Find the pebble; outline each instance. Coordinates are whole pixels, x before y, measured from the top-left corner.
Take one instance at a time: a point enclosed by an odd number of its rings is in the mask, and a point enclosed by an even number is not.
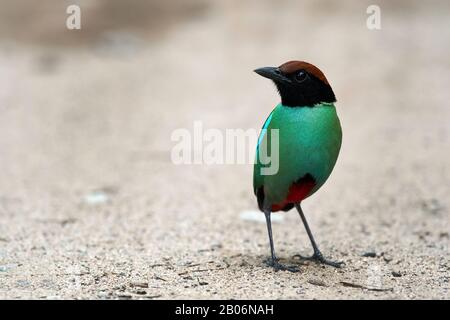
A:
[[[83,201],[84,199],[84,202],[90,205],[95,205],[102,204],[106,203],[109,199],[109,198],[108,194],[102,191],[94,191],[84,196]]]
[[[148,288],[148,283],[146,282],[132,282],[131,281],[130,286],[135,287],[144,288]]]
[[[308,280],[308,282],[309,283],[313,285],[325,287],[329,286],[325,283],[325,282],[319,279],[312,279]]]
[[[392,275],[395,277],[401,277],[402,275],[400,272],[394,271],[393,270]]]
[[[5,272],[17,267],[17,264],[9,264],[5,265],[0,265],[0,272]]]
[[[363,253],[362,256],[365,257],[372,257],[372,258],[377,256],[375,251],[370,251]]]
[[[147,292],[144,290],[136,290],[135,293],[139,295],[145,295]]]

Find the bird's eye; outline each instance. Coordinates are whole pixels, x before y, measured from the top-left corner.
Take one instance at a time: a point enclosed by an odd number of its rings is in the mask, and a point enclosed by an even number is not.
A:
[[[299,70],[295,75],[295,80],[299,83],[303,82],[308,78],[308,74],[303,70]]]

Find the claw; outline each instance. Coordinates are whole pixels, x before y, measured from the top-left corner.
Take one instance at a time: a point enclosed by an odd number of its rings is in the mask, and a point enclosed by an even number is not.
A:
[[[270,258],[265,261],[266,264],[274,269],[274,271],[288,271],[294,273],[296,273],[300,271],[298,267],[294,266],[286,266],[282,264],[279,263],[278,259],[272,259]]]
[[[301,259],[308,260],[312,260],[322,264],[328,265],[332,266],[336,268],[341,268],[341,267],[346,264],[342,261],[332,261],[327,259],[323,257],[322,253],[319,251],[320,252],[315,252],[312,256],[308,257],[305,257],[299,254],[298,254],[293,257],[300,257]]]

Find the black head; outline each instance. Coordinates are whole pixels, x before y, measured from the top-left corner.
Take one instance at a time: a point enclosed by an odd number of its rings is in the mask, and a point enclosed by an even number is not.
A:
[[[300,107],[305,106],[312,107],[316,104],[323,102],[335,102],[336,100],[334,93],[325,76],[318,68],[311,64],[301,61],[290,61],[278,67],[265,67],[254,70],[255,72],[264,77],[271,79],[275,84],[280,94],[283,105],[291,107]]]

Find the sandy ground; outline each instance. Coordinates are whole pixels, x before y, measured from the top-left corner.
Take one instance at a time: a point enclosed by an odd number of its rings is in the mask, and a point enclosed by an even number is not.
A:
[[[381,2],[382,30],[370,32],[365,25],[367,3],[315,1],[307,2],[226,2],[196,4],[187,17],[157,20],[158,28],[141,17],[122,29],[97,21],[97,29],[85,36],[64,29],[64,16],[51,12],[25,25],[30,32],[13,28],[22,15],[2,20],[3,25],[0,43],[0,298],[115,299],[238,298],[313,299],[449,298],[449,265],[450,97],[450,37],[449,2]],[[283,262],[300,265],[301,273],[275,272],[262,263],[269,253],[265,222],[256,212],[251,165],[172,165],[170,134],[177,128],[192,129],[194,119],[203,121],[204,128],[259,128],[279,98],[271,84],[251,72],[256,67],[279,64],[294,58],[312,62],[324,70],[338,98],[337,107],[345,134],[340,158],[328,183],[303,206],[323,254],[346,263],[340,270],[297,259],[295,254],[312,252],[299,217],[294,211],[277,215],[274,227],[275,246]],[[62,24],[48,38],[45,25],[57,22]],[[172,17],[172,8],[162,13]],[[89,20],[83,22],[86,30],[90,28]]]

